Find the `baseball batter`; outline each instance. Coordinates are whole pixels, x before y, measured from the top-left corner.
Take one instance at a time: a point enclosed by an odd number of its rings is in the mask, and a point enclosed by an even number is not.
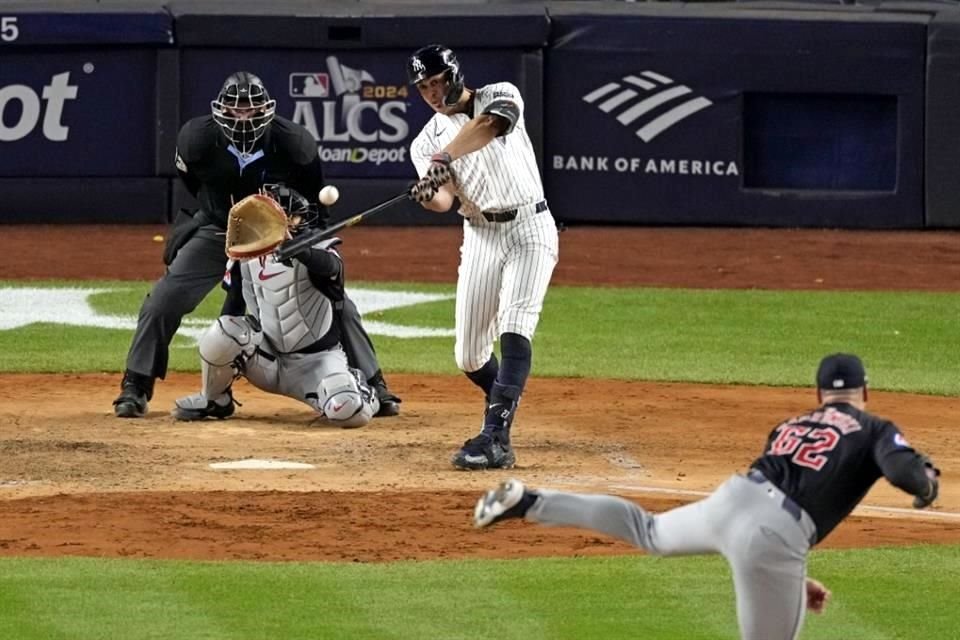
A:
[[[238,306],[216,320],[199,340],[202,378],[202,392],[176,400],[173,416],[179,420],[223,419],[232,415],[236,409],[231,388],[234,379],[242,375],[258,388],[290,397],[305,403],[326,417],[331,423],[344,427],[361,427],[379,411],[379,400],[360,372],[348,366],[347,356],[340,344],[340,325],[335,318],[335,306],[344,300],[343,266],[341,258],[334,249],[339,239],[323,241],[297,255],[287,264],[277,262],[273,254],[241,262],[239,270],[241,288],[231,281],[232,299],[240,290],[248,315],[241,315],[243,306]],[[292,189],[275,185],[270,192],[289,215],[299,217],[301,229],[312,211],[309,203]]]
[[[806,556],[811,547],[825,538],[860,502],[877,479],[884,475],[896,487],[914,496],[913,507],[924,508],[937,499],[939,471],[928,458],[914,451],[895,424],[866,412],[866,373],[859,358],[849,354],[834,354],[822,359],[816,376],[820,407],[780,423],[769,435],[764,452],[744,475],[734,474],[706,499],[654,516],[628,500],[610,496],[563,493],[549,490],[529,491],[517,480],[507,481],[478,500],[474,515],[476,527],[486,527],[505,518],[520,517],[543,524],[585,527],[616,536],[657,555],[723,554],[732,568],[741,638],[752,640],[788,640],[798,637],[806,607],[818,612],[830,594],[820,583],[806,578]]]
[[[485,394],[487,405],[480,434],[466,441],[451,461],[459,469],[511,468],[516,461],[509,432],[531,368],[532,341],[558,254],[558,232],[545,200],[539,170],[523,117],[523,101],[516,86],[507,82],[468,89],[456,55],[444,45],[432,44],[417,50],[407,61],[408,78],[435,113],[411,144],[411,158],[421,179],[411,188],[411,197],[431,211],[448,212],[459,198],[459,212],[464,219],[455,313],[455,363]],[[494,355],[494,341],[499,337],[502,363]]]

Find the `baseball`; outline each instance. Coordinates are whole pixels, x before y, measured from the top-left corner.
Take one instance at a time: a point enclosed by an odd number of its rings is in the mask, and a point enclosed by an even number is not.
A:
[[[319,193],[319,199],[322,204],[326,206],[334,205],[339,198],[339,191],[336,186],[328,185],[322,188]]]

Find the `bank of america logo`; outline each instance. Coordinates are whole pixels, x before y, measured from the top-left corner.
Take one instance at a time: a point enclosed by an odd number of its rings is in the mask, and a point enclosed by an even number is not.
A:
[[[688,86],[675,84],[673,79],[648,70],[636,75],[623,76],[622,82],[610,82],[582,97],[584,101],[595,106],[605,113],[618,112],[616,119],[625,126],[632,126],[639,121],[640,126],[635,133],[645,142],[649,142],[661,133],[682,120],[713,104],[709,99],[702,97],[687,97],[694,93]]]

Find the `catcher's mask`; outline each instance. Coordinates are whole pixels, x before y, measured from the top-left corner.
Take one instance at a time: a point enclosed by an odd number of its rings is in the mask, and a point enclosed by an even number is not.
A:
[[[459,63],[453,51],[442,44],[430,44],[419,49],[410,56],[406,66],[409,83],[414,86],[423,80],[444,72],[448,86],[448,90],[444,98],[444,105],[449,106],[455,106],[463,93],[464,85],[464,76]]]
[[[254,74],[244,71],[240,71],[230,75],[225,81],[216,99],[211,101],[212,116],[227,138],[244,156],[253,152],[256,143],[264,134],[275,116],[276,101],[271,99],[262,81]]]
[[[291,233],[295,235],[299,231],[319,225],[319,215],[317,207],[309,202],[304,196],[297,191],[281,183],[267,184],[263,186],[263,192],[277,202],[287,214],[290,224]]]

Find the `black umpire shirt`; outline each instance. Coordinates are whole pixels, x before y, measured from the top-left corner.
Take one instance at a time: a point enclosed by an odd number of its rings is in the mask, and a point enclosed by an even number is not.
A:
[[[912,495],[924,494],[929,486],[922,458],[907,442],[895,424],[846,403],[825,404],[808,414],[789,419],[773,429],[769,436],[764,454],[752,463],[751,467],[760,470],[769,480],[797,503],[811,516],[817,527],[817,541],[823,540],[861,501],[875,481],[884,476],[894,485]]]
[[[183,125],[178,135],[176,165],[185,186],[198,201],[211,222],[226,229],[228,212],[233,203],[258,191],[263,184],[283,183],[302,194],[315,204],[323,182],[322,170],[316,142],[305,128],[279,116],[275,116],[256,148],[247,158],[240,155],[225,136],[210,114],[192,119]],[[322,225],[328,217],[327,208],[319,204]]]

